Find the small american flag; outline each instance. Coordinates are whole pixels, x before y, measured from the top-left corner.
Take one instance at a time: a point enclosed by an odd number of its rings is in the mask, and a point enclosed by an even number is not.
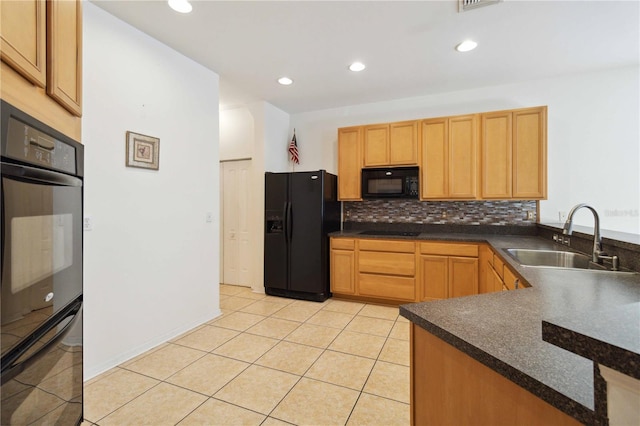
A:
[[[290,159],[293,163],[298,164],[299,164],[299,155],[296,138],[295,132],[295,128],[294,130],[293,137],[289,145],[288,150],[288,151],[290,155]]]

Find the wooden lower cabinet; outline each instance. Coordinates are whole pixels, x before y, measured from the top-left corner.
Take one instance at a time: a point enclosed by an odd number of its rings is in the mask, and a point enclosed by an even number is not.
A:
[[[412,322],[411,327],[410,357],[410,405],[412,425],[577,425],[579,422],[513,382]]]
[[[449,261],[448,256],[426,255],[420,255],[419,260],[419,274],[420,290],[419,301],[428,301],[448,298],[449,278]]]
[[[331,241],[331,291],[333,295],[392,303],[415,302],[429,301],[523,288],[520,279],[487,244],[427,241],[368,239],[333,237]]]
[[[504,267],[503,276],[503,281],[505,286],[508,290],[512,290],[519,289],[520,287],[519,279],[517,277],[508,267]]]
[[[387,275],[364,274],[360,273],[358,279],[358,292],[361,296],[395,300],[404,301],[415,301],[415,279],[412,277],[406,277]]]
[[[420,255],[419,261],[420,269],[420,286],[421,292],[419,301],[423,301],[436,300],[478,294],[478,258],[457,257],[430,255]]]
[[[418,286],[419,292],[418,301],[427,301],[478,294],[478,245],[472,244],[435,242],[421,242],[419,246],[419,253]]]
[[[416,301],[416,281],[415,242],[394,240],[331,238],[331,292],[336,296],[359,297],[365,300],[377,300],[381,302],[397,303],[412,302]]]
[[[331,245],[330,264],[331,272],[330,277],[331,289],[333,292],[351,295],[355,294],[355,240],[351,239],[339,239],[331,238]]]
[[[415,242],[409,241],[363,239],[358,242],[357,293],[362,296],[397,301],[416,301],[415,283],[416,268],[415,263]]]
[[[487,246],[486,246],[481,257],[482,264],[480,274],[481,285],[479,293],[486,293],[510,290],[520,289],[525,287],[520,279],[504,262],[504,261]]]

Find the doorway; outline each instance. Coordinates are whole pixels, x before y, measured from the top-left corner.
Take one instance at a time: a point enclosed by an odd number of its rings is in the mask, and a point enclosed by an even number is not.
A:
[[[222,220],[221,233],[221,283],[251,287],[251,276],[252,244],[250,228],[250,207],[251,188],[250,184],[251,168],[251,160],[235,160],[220,162],[221,190],[221,216]]]

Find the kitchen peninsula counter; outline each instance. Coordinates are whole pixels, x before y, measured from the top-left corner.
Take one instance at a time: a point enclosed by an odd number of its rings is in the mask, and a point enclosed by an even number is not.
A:
[[[532,287],[516,290],[436,301],[400,305],[400,314],[412,322],[579,421],[588,424],[595,422],[597,400],[603,397],[598,384],[594,398],[594,378],[597,383],[600,378],[595,378],[593,361],[582,356],[594,355],[598,362],[630,375],[629,370],[634,371],[637,379],[640,362],[640,324],[635,320],[640,312],[640,274],[616,273],[549,268],[524,267],[504,252],[505,248],[546,249],[566,249],[545,239],[530,235],[515,235],[452,233],[421,233],[416,236],[388,236],[363,235],[358,231],[333,232],[332,237],[402,239],[488,243],[514,271]],[[629,321],[623,325],[613,317],[622,309],[629,311],[631,316]],[[621,361],[619,356],[621,349],[626,357]],[[554,344],[559,344],[568,350],[562,349]],[[594,339],[598,341],[597,345],[591,344]]]

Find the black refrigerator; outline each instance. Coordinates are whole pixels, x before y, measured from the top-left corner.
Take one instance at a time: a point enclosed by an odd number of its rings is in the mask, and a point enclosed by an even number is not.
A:
[[[316,301],[323,301],[330,297],[329,248],[328,233],[340,230],[340,204],[337,200],[337,177],[323,170],[309,172],[275,173],[265,172],[265,229],[264,252],[264,278],[265,292],[270,295]]]

